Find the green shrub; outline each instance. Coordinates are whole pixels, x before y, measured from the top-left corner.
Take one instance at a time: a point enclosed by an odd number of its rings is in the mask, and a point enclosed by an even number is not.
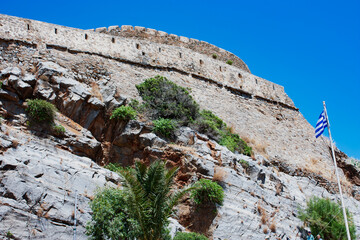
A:
[[[226,126],[226,124],[218,117],[210,111],[208,110],[202,110],[200,113],[198,118],[191,125],[194,129],[208,136],[217,141],[221,140],[220,139],[221,133]]]
[[[130,106],[121,106],[113,110],[111,117],[109,118],[111,119],[122,120],[126,120],[135,119],[137,115],[137,113],[135,109]]]
[[[241,159],[240,162],[241,166],[245,169],[249,168],[249,162],[245,160]]]
[[[146,108],[150,111],[153,118],[161,118],[153,122],[155,126],[154,131],[161,135],[167,137],[171,136],[176,127],[175,125],[189,125],[193,128],[201,133],[208,135],[212,139],[227,147],[229,150],[234,151],[250,156],[252,151],[252,149],[236,134],[232,134],[230,130],[222,120],[210,111],[206,110],[200,111],[197,103],[191,97],[187,89],[181,87],[161,76],[154,76],[156,77],[147,79],[142,83],[136,86],[139,93],[145,102]],[[135,99],[131,104],[135,109],[140,105]],[[175,120],[171,124],[170,119]]]
[[[213,181],[206,179],[202,179],[200,180],[194,184],[194,188],[191,192],[191,197],[197,205],[204,204],[212,203],[215,204],[220,204],[220,206],[223,202],[224,196],[224,192],[221,186],[215,182],[211,182]]]
[[[161,76],[154,76],[156,77],[147,79],[142,83],[136,86],[139,93],[147,105],[148,109],[152,111],[153,118],[161,118],[174,119],[182,121],[185,125],[192,121],[196,118],[199,111],[199,106],[193,99],[186,88],[181,87]]]
[[[160,118],[160,119],[153,121],[153,125],[154,125],[153,131],[157,134],[168,138],[172,136],[176,128],[176,124],[173,120],[169,119]]]
[[[118,172],[123,168],[120,164],[116,163],[110,163],[105,166],[103,167],[109,170],[114,172]]]
[[[227,60],[226,63],[230,65],[234,64],[233,63],[233,61],[231,60]]]
[[[26,100],[27,104],[27,109],[26,109],[32,121],[35,121],[40,123],[44,122],[48,122],[49,124],[53,123],[55,117],[56,107],[52,104],[44,100],[39,99],[29,100],[30,99]]]
[[[253,150],[246,143],[246,142],[241,139],[238,134],[233,134],[227,126],[225,122],[224,122],[217,116],[210,111],[206,110],[202,110],[199,115],[199,116],[194,122],[191,126],[195,129],[202,133],[207,135],[211,138],[217,141],[221,145],[226,146],[229,150],[233,152],[237,151],[242,154],[250,156]]]
[[[213,53],[215,54],[212,54],[212,58],[215,59],[219,58],[218,57],[217,54]]]
[[[3,82],[1,80],[0,83],[0,89],[2,89]]]
[[[128,206],[126,203],[126,195],[122,190],[111,188],[106,188],[97,193],[94,199],[89,203],[91,209],[93,213],[92,217],[92,221],[87,224],[86,229],[86,234],[90,236],[90,239],[94,240],[105,239],[133,239],[138,236],[140,231],[139,224],[129,215],[129,211]]]
[[[63,136],[65,133],[65,128],[61,125],[54,125],[53,127],[53,131],[54,131],[56,135]]]
[[[310,227],[312,233],[318,234],[321,230],[322,239],[328,239],[332,240],[341,239],[347,239],[346,229],[342,212],[341,206],[335,202],[334,202],[329,199],[320,198],[316,197],[312,197],[307,203],[307,207],[304,209],[300,209],[299,214],[299,218],[306,224]],[[349,225],[350,234],[352,239],[356,239],[356,230],[355,225],[352,216],[347,209],[346,212]]]
[[[201,234],[195,233],[181,232],[177,232],[177,233],[174,238],[173,240],[207,240],[209,239],[205,236]]]
[[[219,144],[225,146],[231,151],[233,152],[237,151],[242,154],[246,155],[251,156],[252,151],[251,147],[249,147],[245,141],[240,138],[238,134],[234,134],[229,131],[231,130],[227,130],[221,133],[222,135]]]

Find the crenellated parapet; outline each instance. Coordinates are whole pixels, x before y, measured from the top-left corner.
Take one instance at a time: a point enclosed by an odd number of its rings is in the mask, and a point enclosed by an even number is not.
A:
[[[96,28],[94,31],[101,33],[104,33],[112,35],[117,36],[142,40],[150,40],[148,41],[164,44],[186,48],[191,49],[191,50],[208,56],[223,62],[232,61],[232,65],[244,70],[245,71],[250,72],[248,66],[238,57],[232,53],[204,41],[199,41],[199,40],[182,36],[178,36],[174,34],[169,34],[163,31],[159,31],[154,29],[137,26],[124,25],[120,27],[115,26]]]
[[[283,87],[254,75],[250,73],[246,65],[238,66],[242,61],[233,54],[234,58],[227,57],[230,53],[207,43],[145,28],[128,26],[103,28],[95,30],[84,30],[61,26],[37,21],[4,15],[0,15],[0,41],[13,41],[28,45],[38,50],[57,51],[65,51],[72,54],[85,54],[94,55],[120,62],[150,68],[177,72],[191,77],[196,81],[206,81],[228,90],[237,95],[250,99],[256,99],[273,104],[279,104],[290,109],[297,110],[292,101],[285,92]],[[231,65],[214,58],[210,55],[217,51],[225,59],[236,60],[237,64]]]

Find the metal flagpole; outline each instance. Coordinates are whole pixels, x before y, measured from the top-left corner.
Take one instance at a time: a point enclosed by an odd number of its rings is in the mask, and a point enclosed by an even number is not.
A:
[[[77,207],[77,190],[75,190],[75,199],[74,214],[74,223],[73,232],[74,230],[73,235],[73,240],[76,240],[76,215],[77,209],[76,211]]]
[[[337,177],[338,184],[341,201],[343,213],[346,228],[347,236],[348,240],[351,240],[350,233],[348,225],[347,217],[344,203],[342,193],[340,181],[337,166],[334,149],[333,147],[333,143],[331,135],[329,119],[327,113],[325,102],[326,101],[323,101],[325,116],[326,116],[327,124],[331,146],[332,153],[332,157],[334,162],[336,175]]]

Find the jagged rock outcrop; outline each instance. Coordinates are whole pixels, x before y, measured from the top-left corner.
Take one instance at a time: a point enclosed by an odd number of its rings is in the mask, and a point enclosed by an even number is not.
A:
[[[22,26],[25,20],[0,15],[0,79],[2,83],[0,90],[0,113],[2,117],[0,136],[0,236],[4,237],[9,230],[18,239],[71,239],[76,191],[78,196],[77,227],[78,239],[85,239],[85,225],[92,215],[88,204],[98,187],[116,187],[119,183],[119,176],[101,167],[108,162],[117,162],[130,167],[136,158],[148,162],[158,158],[168,159],[168,166],[180,166],[176,179],[176,186],[181,188],[201,178],[215,179],[225,189],[225,201],[216,214],[208,209],[196,209],[189,199],[184,199],[172,221],[173,231],[185,229],[204,233],[213,239],[263,239],[266,234],[283,238],[300,239],[303,225],[297,217],[298,206],[304,206],[307,199],[313,195],[337,199],[328,144],[324,138],[317,142],[313,136],[313,128],[304,118],[280,86],[253,75],[246,70],[231,66],[197,52],[193,53],[191,47],[184,49],[175,43],[168,45],[141,37],[133,39],[128,36],[118,37],[31,21]],[[189,128],[181,128],[176,134],[176,142],[169,143],[152,133],[150,124],[141,117],[127,122],[108,119],[112,110],[127,103],[130,98],[140,98],[134,85],[157,74],[164,75],[179,85],[191,88],[191,94],[202,108],[211,110],[219,116],[253,147],[255,154],[252,158],[231,152],[222,146]],[[359,171],[343,160],[347,157],[338,151],[338,158],[345,195],[345,204],[354,215],[355,225],[360,233],[360,202]],[[65,127],[65,132],[61,137],[44,126],[29,123],[26,108],[27,98],[40,98],[51,102],[59,109],[54,122]],[[50,35],[44,32],[55,27],[56,31]]]

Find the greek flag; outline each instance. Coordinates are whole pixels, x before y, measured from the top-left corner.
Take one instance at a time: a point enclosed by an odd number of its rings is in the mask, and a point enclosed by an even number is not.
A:
[[[327,121],[324,110],[320,115],[319,117],[319,121],[318,119],[315,130],[315,135],[317,139],[322,133],[323,133],[324,129],[328,126]]]

